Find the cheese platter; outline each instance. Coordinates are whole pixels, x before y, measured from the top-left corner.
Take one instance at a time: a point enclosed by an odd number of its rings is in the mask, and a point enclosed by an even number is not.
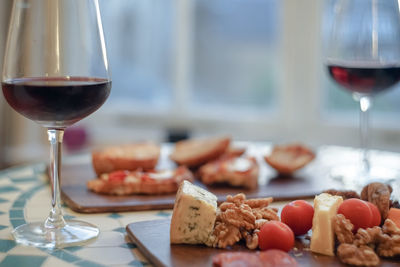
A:
[[[169,233],[170,225],[170,220],[165,219],[163,220],[143,221],[130,224],[126,227],[129,238],[134,242],[142,253],[154,266],[161,267],[184,267],[188,266],[197,267],[212,266],[212,257],[220,253],[230,251],[249,251],[243,244],[239,244],[229,249],[221,249],[211,248],[200,245],[180,245],[182,244],[171,245]],[[349,266],[340,262],[337,257],[316,254],[309,251],[309,240],[302,238],[297,238],[294,249],[288,253],[297,261],[299,266],[307,266],[311,267],[328,266],[336,267],[343,266]],[[382,260],[379,266],[386,267],[400,266],[400,259],[396,260]]]
[[[343,266],[347,264],[361,266],[398,266],[400,258],[400,210],[394,202],[390,201],[391,189],[389,185],[377,182],[366,185],[360,193],[353,191],[351,195],[343,191],[324,193],[315,196],[313,205],[301,200],[292,201],[284,206],[281,212],[271,206],[272,198],[247,199],[243,193],[227,197],[226,201],[217,205],[217,196],[185,180],[178,190],[171,219],[133,223],[126,227],[129,236],[147,258],[157,266],[225,266],[246,266],[250,264],[254,266]]]

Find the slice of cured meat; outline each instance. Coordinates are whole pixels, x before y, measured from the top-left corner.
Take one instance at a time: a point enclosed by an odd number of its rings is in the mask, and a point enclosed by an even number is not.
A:
[[[221,253],[213,257],[213,266],[216,267],[280,267],[294,267],[298,266],[296,260],[287,253],[280,250],[272,249],[267,251],[257,252],[227,252]]]

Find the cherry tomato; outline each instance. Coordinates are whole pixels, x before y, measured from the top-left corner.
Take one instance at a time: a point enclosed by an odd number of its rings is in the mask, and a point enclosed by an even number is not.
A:
[[[288,225],[293,231],[296,236],[306,234],[312,227],[312,223],[314,212],[313,206],[304,200],[295,200],[284,206],[281,213],[281,221]]]
[[[398,227],[400,228],[400,209],[396,208],[390,208],[389,210],[387,219],[389,219],[393,221],[397,226]]]
[[[377,206],[370,202],[366,202],[368,201],[365,202],[369,205],[369,207],[372,213],[372,218],[370,227],[379,226],[381,223],[381,215],[377,207]]]
[[[294,234],[290,227],[283,223],[279,221],[269,221],[263,225],[258,233],[259,243],[259,247],[261,250],[274,249],[278,249],[282,250],[286,252],[293,248],[294,244]]]
[[[294,267],[298,266],[298,264],[296,260],[286,252],[276,249],[268,249],[270,250],[260,252],[259,257],[261,261],[261,262],[265,264],[262,266],[277,267]]]
[[[370,227],[372,220],[373,215],[371,210],[369,206],[365,201],[355,198],[351,198],[346,200],[339,206],[338,211],[339,214],[343,214],[347,219],[349,219],[354,226],[353,231],[356,232],[360,228],[366,228]]]
[[[127,173],[126,171],[114,171],[116,172],[111,172],[109,175],[108,181],[109,180],[111,182],[120,182],[124,181],[125,177],[126,179]]]

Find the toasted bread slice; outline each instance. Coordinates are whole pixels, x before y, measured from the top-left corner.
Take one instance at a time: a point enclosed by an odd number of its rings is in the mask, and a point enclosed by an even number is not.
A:
[[[247,148],[243,147],[239,147],[233,146],[232,145],[228,147],[228,148],[222,156],[223,157],[237,157],[241,156],[245,153]]]
[[[174,193],[178,190],[180,183],[184,180],[192,181],[194,180],[192,172],[185,167],[181,166],[174,170],[153,171],[142,171],[138,170],[134,171],[117,171],[106,174],[102,174],[99,178],[88,181],[87,186],[89,190],[102,194],[115,195],[123,195],[142,194],[153,195]]]
[[[253,157],[223,157],[219,159],[208,163],[200,167],[198,173],[201,180],[204,184],[209,185],[215,184],[224,183],[237,187],[244,187],[249,189],[253,189],[257,187],[258,183],[259,171],[259,167],[255,158]]]
[[[279,173],[289,175],[296,171],[300,169],[312,161],[315,157],[315,153],[311,150],[305,146],[300,144],[289,144],[287,145],[283,145],[275,146],[269,156],[265,156],[264,158],[267,163]]]
[[[135,170],[139,168],[144,169],[154,169],[158,161],[160,154],[160,146],[152,143],[139,143],[135,144],[123,145],[107,147],[100,151],[92,151],[92,161],[93,167],[97,175],[105,173],[109,173],[118,170]]]
[[[192,168],[197,167],[207,162],[215,159],[222,155],[228,148],[231,141],[229,137],[221,137],[217,138],[197,139],[192,139],[180,141],[176,143],[174,150],[170,156],[171,159],[179,165],[185,165]]]

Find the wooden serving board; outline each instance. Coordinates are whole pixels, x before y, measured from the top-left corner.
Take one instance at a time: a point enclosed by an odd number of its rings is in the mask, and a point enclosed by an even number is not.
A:
[[[186,266],[197,267],[212,266],[212,257],[219,253],[227,251],[250,251],[242,245],[235,245],[231,250],[210,248],[202,245],[171,245],[169,239],[170,220],[155,220],[153,221],[143,221],[130,224],[126,227],[128,235],[137,246],[144,256],[154,265],[158,267],[188,267]],[[302,239],[296,239],[296,249],[289,252],[296,260],[300,266],[348,266],[341,263],[337,257],[333,257],[315,254],[303,249],[308,246],[309,241]],[[399,266],[400,262],[396,261],[382,260],[380,266],[386,267]]]
[[[331,180],[326,173],[330,170],[318,160],[319,156],[312,163],[296,173],[295,176],[285,177],[277,176],[275,171],[264,162],[263,156],[268,154],[271,149],[270,145],[264,144],[244,143],[248,149],[246,153],[257,158],[260,168],[259,185],[256,190],[245,190],[241,188],[236,188],[220,186],[216,187],[206,186],[197,181],[195,183],[200,186],[204,187],[208,190],[217,195],[219,202],[223,202],[228,194],[233,195],[242,192],[249,198],[267,197],[272,196],[276,200],[285,200],[312,197],[326,189],[335,188],[340,189],[340,184]],[[63,164],[61,186],[63,200],[67,203],[70,208],[77,212],[90,213],[132,211],[158,209],[172,209],[176,194],[148,196],[144,195],[118,196],[99,195],[87,190],[86,185],[88,180],[95,178],[95,174],[92,168],[89,154],[81,160],[68,160]],[[159,163],[157,168],[161,169],[170,168],[176,166],[167,158],[172,148],[165,144],[162,148]]]

